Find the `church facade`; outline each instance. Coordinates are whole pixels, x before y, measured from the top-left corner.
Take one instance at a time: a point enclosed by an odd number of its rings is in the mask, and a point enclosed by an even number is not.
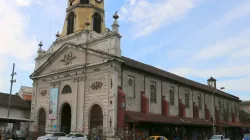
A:
[[[118,16],[117,13],[113,16],[114,20],[111,31],[105,27],[104,0],[69,0],[63,31],[57,34],[57,38],[48,50],[42,50],[42,43],[40,43],[34,72],[30,76],[33,81],[33,90],[31,110],[31,119],[35,121],[30,126],[31,135],[41,135],[46,132],[59,131],[68,133],[73,132],[80,132],[89,135],[93,128],[99,128],[108,135],[116,135],[115,131],[119,128],[136,130],[138,127],[138,133],[143,133],[143,136],[154,134],[156,130],[150,130],[146,124],[152,125],[160,122],[165,127],[179,124],[179,126],[203,126],[211,130],[213,121],[218,132],[222,122],[237,127],[238,117],[239,98],[216,89],[216,80],[212,78],[208,80],[208,85],[201,84],[153,67],[122,56],[120,43],[121,39],[119,32]]]

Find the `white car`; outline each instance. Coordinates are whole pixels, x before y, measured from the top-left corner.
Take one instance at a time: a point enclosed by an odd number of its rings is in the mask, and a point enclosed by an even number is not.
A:
[[[226,138],[222,135],[216,135],[212,136],[213,137],[209,140],[231,140],[228,138]]]
[[[58,140],[88,140],[86,135],[77,133],[73,133],[66,135],[66,137],[59,138]]]
[[[57,132],[53,133],[48,133],[44,136],[38,137],[38,139],[36,140],[57,140],[62,137],[65,137],[67,135],[64,133],[60,132]]]

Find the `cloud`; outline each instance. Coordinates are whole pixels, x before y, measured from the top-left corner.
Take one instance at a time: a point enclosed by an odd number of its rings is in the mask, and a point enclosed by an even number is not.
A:
[[[31,4],[32,0],[15,0],[18,7],[19,6],[27,6]]]
[[[168,50],[166,54],[169,61],[171,60],[172,61],[177,59],[178,58],[183,58],[185,56],[189,56],[192,52],[188,50],[182,49],[171,49],[173,50]]]
[[[247,64],[243,65],[235,65],[224,67],[226,66],[221,66],[220,68],[216,67],[210,68],[189,68],[187,67],[172,69],[170,71],[178,75],[187,76],[197,77],[202,78],[208,78],[212,76],[218,78],[238,77],[250,75],[250,64]]]
[[[5,59],[2,57],[0,57],[0,67],[1,65],[0,70],[0,76],[1,74],[7,67],[7,63],[6,59]]]
[[[246,91],[250,91],[250,87],[249,85],[250,81],[250,77],[242,77],[244,78],[233,79],[229,80],[221,81],[218,82],[218,87],[226,87],[226,90],[236,91],[239,92]],[[248,98],[250,97],[248,93],[248,97],[249,96]]]
[[[250,13],[250,1],[246,1],[241,3],[240,4],[235,6],[235,8],[226,13],[223,18],[222,17],[219,21],[215,22],[215,25],[218,26],[223,26],[227,24],[235,21],[249,15]]]
[[[27,71],[32,72],[33,72],[33,71],[35,67],[35,63],[29,62],[26,62],[22,63],[22,65],[20,65],[17,67]]]
[[[4,58],[0,59],[0,61],[1,65],[0,72],[1,77],[5,77],[3,72],[7,69],[4,65],[11,61],[19,63],[15,65],[21,65],[26,63],[26,61],[33,60],[36,54],[38,42],[34,36],[28,35],[26,31],[29,26],[29,17],[28,15],[24,15],[19,8],[22,6],[29,5],[31,1],[29,1],[15,0],[16,4],[13,4],[13,1],[5,0],[1,0],[0,3],[0,24],[1,22],[0,31],[1,31],[0,38],[1,45],[0,46],[0,55]],[[1,91],[3,88],[3,82],[4,78],[0,79]],[[4,67],[2,67],[3,64]]]
[[[195,61],[203,61],[220,57],[227,56],[238,51],[243,48],[246,47],[250,46],[250,42],[249,40],[250,34],[250,29],[242,29],[244,30],[238,33],[238,34],[231,36],[233,37],[226,38],[222,40],[218,41],[214,44],[207,47],[203,48],[196,53],[197,54],[193,56],[192,60]]]
[[[156,51],[161,49],[165,47],[167,47],[167,46],[170,41],[171,40],[165,40],[161,42],[157,45],[153,45],[149,47],[146,47],[140,50],[136,55],[136,57],[141,57],[146,56],[150,54],[155,52]]]
[[[249,58],[250,56],[250,45],[249,44],[244,48],[240,49],[237,51],[231,54],[231,59],[234,59],[232,60],[236,59],[240,59]]]
[[[246,2],[241,2],[237,5],[234,6],[234,8],[225,13],[225,14],[218,19],[214,19],[214,22],[205,26],[204,27],[204,28],[196,32],[194,36],[198,36],[206,34],[208,32],[221,30],[219,29],[227,27],[230,24],[234,22],[247,16],[249,16],[250,12],[250,1],[244,1]]]
[[[0,54],[7,56],[9,56],[25,61],[34,58],[35,53],[37,49],[37,42],[35,38],[36,37],[31,37],[26,35],[26,30],[29,24],[29,20],[28,16],[22,15],[19,9],[11,4],[8,0],[1,0],[0,5],[0,17],[1,15],[0,22],[1,24],[0,29],[2,33],[1,35],[0,33],[0,40],[1,44],[0,49]]]
[[[134,37],[137,38],[148,35],[149,34],[155,30],[177,21],[181,19],[184,16],[200,2],[200,0],[184,0],[186,1],[180,0],[156,0],[152,1],[148,0],[127,0],[120,10],[121,19],[130,23],[133,24],[132,30],[135,35]]]

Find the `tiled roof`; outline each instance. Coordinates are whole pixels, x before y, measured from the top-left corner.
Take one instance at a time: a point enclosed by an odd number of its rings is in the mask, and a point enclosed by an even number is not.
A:
[[[214,91],[216,90],[212,87],[210,87],[206,85],[193,81],[177,75],[171,73],[154,67],[140,62],[134,60],[126,57],[122,57],[126,66],[139,70],[149,73],[157,75],[162,77],[165,78],[175,81],[179,83],[181,83],[185,85],[197,88],[202,90],[207,91],[211,93],[215,91],[215,93],[215,94],[230,98],[232,99],[239,100],[239,98],[233,95],[231,95],[222,91],[218,90]]]
[[[23,100],[31,101],[32,99],[32,95],[22,94],[22,97],[25,99]]]
[[[29,109],[30,109],[30,103],[27,101],[21,99],[20,96],[16,95],[11,95],[11,100],[10,107],[18,108]],[[1,93],[0,94],[0,106],[8,106],[9,96],[9,94]]]
[[[20,95],[22,99],[29,101],[33,100],[32,99],[32,94],[33,88],[31,87],[22,86],[19,91],[19,95]]]

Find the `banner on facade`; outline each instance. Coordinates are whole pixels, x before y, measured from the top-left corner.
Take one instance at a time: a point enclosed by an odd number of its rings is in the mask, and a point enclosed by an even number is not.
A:
[[[58,98],[58,90],[60,89],[56,88],[51,88],[50,91],[50,104],[49,115],[49,119],[51,120],[55,120],[57,116],[57,112]]]

